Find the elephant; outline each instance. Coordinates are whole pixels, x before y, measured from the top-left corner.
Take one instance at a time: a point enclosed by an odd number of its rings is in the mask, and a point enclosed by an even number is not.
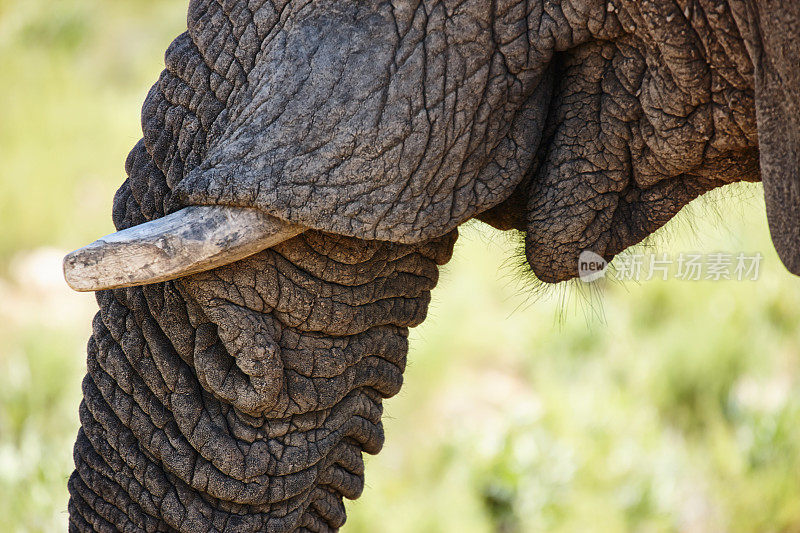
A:
[[[70,531],[335,531],[346,523],[344,499],[357,499],[364,487],[363,453],[376,454],[383,445],[382,402],[401,390],[410,329],[423,322],[440,267],[450,259],[459,225],[473,218],[524,235],[527,264],[538,279],[552,284],[576,278],[580,253],[589,250],[608,260],[656,231],[693,199],[714,188],[738,181],[762,181],[772,241],[789,272],[800,275],[800,3],[771,0],[372,0],[190,0],[186,31],[167,48],[163,73],[142,104],[142,137],[126,158],[126,178],[113,199],[113,221],[119,233],[74,254],[64,267],[77,288],[96,291],[99,310],[92,323],[68,506]],[[171,252],[177,263],[159,272],[156,259]]]

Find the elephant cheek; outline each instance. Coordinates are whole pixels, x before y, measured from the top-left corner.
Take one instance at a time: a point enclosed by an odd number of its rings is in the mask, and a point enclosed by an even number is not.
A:
[[[588,43],[557,55],[557,81],[540,154],[541,160],[528,192],[526,254],[534,273],[545,282],[558,282],[577,277],[579,255],[588,250],[609,261],[626,248],[635,245],[663,226],[693,199],[710,190],[735,181],[758,181],[758,158],[750,93],[745,76],[736,90],[719,92],[714,83],[720,65],[748,63],[741,45],[728,55],[704,55],[705,44],[694,28],[695,19],[686,19],[673,2],[651,2],[641,5],[641,18],[629,33],[614,40]],[[715,21],[712,32],[735,34],[736,28],[727,16]]]

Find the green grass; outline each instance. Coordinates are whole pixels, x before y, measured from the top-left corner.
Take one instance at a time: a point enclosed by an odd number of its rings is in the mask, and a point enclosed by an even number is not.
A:
[[[609,283],[540,288],[520,269],[515,240],[474,223],[463,230],[452,262],[443,269],[426,324],[413,331],[404,390],[385,405],[386,446],[381,454],[369,458],[364,497],[349,504],[349,531],[421,532],[613,531],[800,531],[800,304],[797,281],[784,272],[770,246],[759,186],[744,186],[718,193],[692,207],[640,250],[760,252],[765,256],[759,281]],[[110,202],[123,174],[124,157],[139,137],[139,108],[149,86],[157,78],[166,44],[184,28],[185,3],[158,1],[0,1],[0,97],[11,104],[0,107],[0,228],[0,424],[0,531],[51,531],[65,528],[67,479],[70,474],[86,342],[95,305],[91,296],[70,293],[59,280],[58,254],[110,230]]]
[[[64,0],[53,2],[34,0],[8,2],[0,2],[0,94],[5,105],[0,106],[0,182],[3,192],[0,196],[0,227],[14,229],[0,233],[0,263],[6,264],[15,251],[35,245],[52,244],[64,247],[94,237],[96,231],[113,230],[109,215],[114,190],[124,178],[124,162],[128,151],[141,136],[139,110],[147,91],[163,67],[163,55],[167,45],[185,26],[185,5],[163,1],[134,1]]]

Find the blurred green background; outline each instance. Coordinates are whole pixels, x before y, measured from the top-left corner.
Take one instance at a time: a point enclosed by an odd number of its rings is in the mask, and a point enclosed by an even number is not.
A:
[[[690,282],[677,280],[538,287],[521,268],[517,240],[476,223],[463,228],[453,261],[444,268],[427,323],[413,331],[404,391],[386,404],[386,445],[380,456],[368,458],[367,487],[361,500],[349,503],[348,531],[424,532],[611,531],[800,531],[800,284],[780,266],[768,238],[760,186],[743,186],[718,192],[692,205],[643,249],[660,252],[760,252],[765,255],[759,281]],[[54,531],[66,528],[66,493],[90,320],[96,306],[91,295],[70,293],[59,276],[62,253],[111,231],[110,208],[113,192],[124,177],[124,157],[140,136],[139,109],[149,87],[157,78],[167,44],[185,28],[185,2],[160,0],[0,0],[0,261],[0,531]]]

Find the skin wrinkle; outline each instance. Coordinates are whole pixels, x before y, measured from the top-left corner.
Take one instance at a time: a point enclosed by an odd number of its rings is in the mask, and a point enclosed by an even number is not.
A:
[[[764,15],[747,0],[415,0],[386,2],[191,0],[186,31],[167,50],[165,70],[147,96],[142,111],[143,138],[126,159],[127,178],[115,196],[113,218],[119,230],[157,218],[191,203],[253,206],[313,230],[235,264],[176,281],[101,293],[90,344],[69,509],[71,531],[332,531],[345,523],[344,498],[357,498],[364,486],[362,452],[377,453],[383,444],[382,401],[400,391],[408,346],[408,329],[423,321],[440,266],[450,258],[457,225],[475,215],[500,228],[525,230],[528,261],[541,280],[558,281],[575,276],[578,252],[590,248],[608,259],[661,226],[693,198],[726,182],[759,179],[759,130],[767,123],[766,139],[788,137],[776,129],[786,109],[761,103],[757,129],[755,87],[791,77],[759,43]],[[771,169],[789,156],[773,149],[766,159]],[[781,228],[781,242],[791,242],[793,228]]]

